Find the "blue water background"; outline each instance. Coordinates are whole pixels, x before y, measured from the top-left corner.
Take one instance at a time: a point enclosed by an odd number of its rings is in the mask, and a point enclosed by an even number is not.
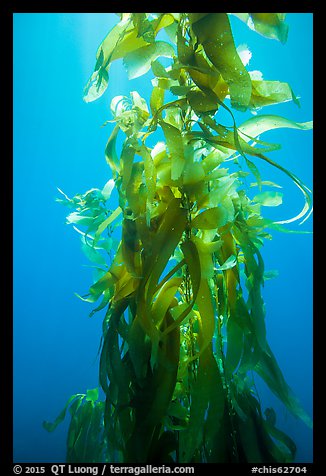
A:
[[[113,126],[100,127],[110,116],[109,105],[113,96],[137,90],[147,98],[152,73],[129,82],[120,61],[112,64],[109,89],[98,101],[87,105],[82,99],[84,85],[94,68],[96,48],[119,17],[112,14],[21,14],[14,14],[14,316],[14,458],[16,462],[64,462],[68,419],[49,435],[42,427],[43,419],[53,420],[61,410],[69,396],[97,386],[98,359],[97,354],[101,333],[101,314],[87,317],[93,306],[79,300],[73,293],[85,294],[92,281],[92,271],[80,248],[80,238],[71,226],[65,225],[66,208],[55,202],[58,187],[71,197],[94,187],[102,188],[111,175],[104,158],[104,148]],[[265,242],[262,252],[267,270],[277,269],[280,276],[266,282],[264,292],[268,339],[288,382],[299,398],[307,412],[312,416],[312,234],[297,235],[274,232],[273,240]],[[300,122],[312,120],[312,14],[293,13],[286,16],[290,28],[288,41],[285,45],[258,35],[235,17],[231,19],[236,44],[246,43],[253,54],[248,70],[261,70],[265,79],[287,81],[301,100],[301,109],[293,103],[265,107],[261,112],[281,115]],[[292,171],[304,181],[308,187],[312,187],[312,132],[281,129],[264,134],[263,139],[282,143],[282,149],[268,155]],[[312,431],[292,416],[258,380],[263,407],[273,406],[277,413],[278,426],[290,434],[297,442],[297,462],[312,462]],[[275,209],[266,209],[268,216],[286,219],[300,211],[303,201],[300,192],[284,174],[260,163],[256,159],[265,180],[273,180],[284,187],[284,205]],[[292,229],[312,230],[311,218],[301,226],[293,224]],[[237,114],[238,125],[252,114]],[[225,124],[230,125],[230,119],[225,116]]]

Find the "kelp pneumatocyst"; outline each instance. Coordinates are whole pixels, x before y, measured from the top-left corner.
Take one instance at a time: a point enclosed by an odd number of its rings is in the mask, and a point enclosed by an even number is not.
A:
[[[95,68],[85,88],[84,101],[98,100],[110,83],[109,72],[112,61],[122,59],[130,81],[152,70],[153,76],[149,103],[136,91],[112,99],[111,106],[114,126],[104,151],[112,176],[102,190],[94,189],[70,198],[62,192],[59,201],[73,209],[66,220],[80,233],[84,252],[97,266],[99,275],[82,299],[91,303],[100,302],[90,315],[103,309],[104,315],[99,367],[99,388],[72,396],[54,423],[45,422],[44,427],[51,432],[64,418],[68,408],[71,416],[67,442],[67,462],[173,463],[218,462],[292,462],[297,448],[290,437],[277,428],[275,411],[270,407],[263,413],[254,381],[256,373],[292,413],[310,426],[311,421],[286,382],[267,340],[262,292],[265,276],[261,246],[273,230],[287,231],[283,225],[298,220],[305,221],[312,209],[311,192],[298,177],[266,155],[281,146],[259,139],[263,132],[279,128],[312,129],[312,122],[299,123],[271,114],[256,114],[238,126],[233,111],[259,110],[265,106],[297,99],[288,84],[273,80],[266,80],[246,69],[245,59],[249,53],[235,47],[228,13],[121,13],[117,23],[98,48]],[[279,206],[283,200],[277,184],[261,178],[258,165],[261,160],[285,173],[302,192],[304,199],[303,209],[295,217],[277,221],[265,218],[262,213],[264,206]],[[284,14],[276,13],[234,14],[260,34],[285,43],[288,31]],[[233,124],[228,128],[217,121],[221,110],[227,111]],[[116,187],[120,204],[113,211],[110,207],[110,196]],[[123,135],[121,152],[117,153],[117,140]],[[168,40],[156,39],[162,29]],[[115,230],[120,232],[120,241],[114,237]],[[161,61],[161,57],[168,58],[169,66]],[[248,186],[249,176],[255,181]]]

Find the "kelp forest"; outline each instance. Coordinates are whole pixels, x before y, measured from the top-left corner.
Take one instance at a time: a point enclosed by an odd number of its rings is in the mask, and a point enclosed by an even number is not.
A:
[[[103,316],[102,335],[99,352],[99,387],[71,396],[54,423],[44,422],[44,428],[51,432],[66,416],[70,419],[67,441],[67,462],[164,463],[288,463],[295,459],[296,443],[277,426],[276,413],[272,408],[264,409],[255,385],[255,376],[259,376],[290,412],[311,427],[311,421],[287,383],[269,344],[265,322],[266,310],[262,294],[265,278],[262,244],[276,232],[287,232],[293,221],[304,222],[312,210],[312,193],[296,174],[271,158],[280,145],[260,139],[264,132],[280,128],[290,128],[304,131],[312,128],[312,122],[297,123],[287,118],[262,112],[264,106],[298,100],[288,83],[263,78],[256,72],[247,72],[245,57],[235,45],[229,17],[235,15],[257,34],[285,44],[288,32],[284,13],[118,13],[115,25],[97,49],[94,71],[85,86],[84,99],[86,103],[98,100],[110,86],[110,65],[121,59],[130,83],[131,95],[112,98],[106,129],[110,131],[104,155],[112,177],[101,189],[94,188],[70,198],[61,189],[58,201],[70,209],[66,220],[78,231],[86,255],[97,267],[97,278],[80,298],[92,305],[91,316],[99,312]],[[295,216],[275,221],[264,216],[264,207],[281,205],[282,196],[277,185],[259,172],[261,163],[280,170],[301,191],[303,199]],[[148,102],[142,96],[142,91],[132,90],[132,79],[143,76]],[[247,111],[255,112],[241,124],[234,115]],[[230,118],[231,127],[219,123],[222,113]],[[115,190],[119,201],[114,207],[111,193]]]

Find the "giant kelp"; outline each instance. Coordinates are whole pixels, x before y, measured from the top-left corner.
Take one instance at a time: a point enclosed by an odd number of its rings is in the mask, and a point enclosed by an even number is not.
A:
[[[297,99],[288,84],[273,80],[264,80],[256,73],[248,72],[240,51],[235,46],[228,13],[124,13],[97,50],[95,68],[85,88],[85,102],[94,101],[103,94],[109,83],[109,72],[112,61],[122,58],[130,80],[151,71],[154,75],[149,103],[136,91],[112,99],[111,106],[114,126],[104,151],[113,175],[102,190],[94,189],[70,198],[62,192],[61,202],[73,209],[67,218],[81,235],[84,251],[99,269],[99,276],[82,299],[90,303],[100,302],[91,313],[105,311],[99,361],[99,383],[105,399],[100,400],[98,389],[72,396],[55,422],[44,425],[51,432],[64,417],[68,408],[71,416],[67,445],[67,461],[72,462],[251,462],[291,462],[297,449],[291,438],[277,428],[275,412],[270,407],[263,414],[253,375],[258,374],[290,411],[310,426],[310,419],[287,384],[267,340],[262,292],[265,276],[261,247],[273,229],[287,231],[282,225],[299,219],[303,222],[311,212],[311,192],[299,178],[266,155],[281,146],[260,140],[261,133],[278,128],[312,129],[311,122],[299,123],[271,114],[255,115],[240,125],[236,124],[233,110],[256,110],[268,105]],[[264,161],[285,173],[301,189],[305,205],[295,217],[278,221],[265,218],[261,213],[264,206],[278,206],[283,200],[277,184],[261,178],[258,161]],[[288,33],[283,14],[235,14],[260,34],[285,42]],[[221,109],[231,116],[232,128],[217,122]],[[110,195],[115,186],[120,203],[114,211],[110,207]],[[162,28],[167,33],[168,41],[156,38]],[[118,153],[118,138],[125,135]],[[121,239],[115,239],[117,229],[121,231]],[[259,191],[250,198],[253,186]],[[248,187],[250,174],[255,181]]]

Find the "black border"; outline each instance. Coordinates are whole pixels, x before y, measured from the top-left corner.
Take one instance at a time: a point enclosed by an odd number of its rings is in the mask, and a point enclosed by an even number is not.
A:
[[[2,52],[0,80],[2,101],[1,108],[2,121],[0,130],[3,134],[2,161],[2,169],[1,204],[7,220],[1,235],[3,245],[1,250],[7,266],[2,266],[2,310],[0,320],[0,356],[1,372],[0,407],[1,411],[0,430],[0,467],[2,474],[12,474],[13,456],[13,298],[13,194],[13,50],[13,13],[83,13],[107,12],[108,6],[114,11],[128,10],[137,11],[137,6],[142,6],[141,12],[153,8],[153,3],[140,2],[90,2],[83,7],[82,2],[43,2],[39,4],[35,2],[14,1],[9,3],[0,2],[0,28]],[[291,6],[283,1],[272,3],[272,9],[282,11],[284,7],[292,13],[313,13],[314,37],[313,59],[314,89],[313,100],[314,114],[314,149],[313,176],[315,203],[314,221],[313,296],[314,312],[313,353],[314,357],[313,376],[314,397],[313,464],[307,464],[309,474],[318,474],[323,461],[322,446],[322,422],[323,410],[321,378],[320,373],[323,357],[320,350],[322,345],[322,335],[321,323],[326,317],[319,302],[320,298],[323,294],[321,287],[325,278],[319,277],[318,272],[325,251],[320,239],[323,235],[323,198],[320,192],[322,185],[317,183],[323,179],[323,164],[326,160],[319,148],[319,138],[323,136],[322,121],[320,117],[323,92],[319,85],[326,78],[318,60],[325,55],[322,38],[323,19],[322,10],[316,2],[305,2],[304,6],[296,2]],[[253,8],[269,7],[265,2],[229,2],[221,4],[231,11]],[[155,9],[162,10],[189,9],[190,3],[173,3],[169,9],[165,1],[161,8],[155,1]],[[247,474],[245,468],[241,464],[241,474]],[[48,466],[38,462],[35,466]],[[199,469],[196,464],[196,475]],[[213,2],[209,2],[211,10]],[[219,467],[224,465],[215,464]]]
[[[1,134],[3,138],[1,142],[4,146],[2,150],[1,197],[2,209],[5,215],[6,221],[1,223],[5,225],[2,230],[2,260],[1,273],[3,277],[1,280],[2,300],[0,323],[0,366],[1,383],[0,398],[1,417],[0,432],[0,468],[5,462],[5,467],[12,462],[13,453],[12,449],[13,433],[13,317],[13,269],[12,265],[13,247],[13,202],[12,195],[13,173],[13,143],[12,139],[13,109],[13,83],[12,78],[13,48],[12,39],[13,33],[11,12],[0,5],[1,30],[1,45],[6,45],[3,51],[2,63],[0,77],[0,87],[3,92],[1,104]],[[8,474],[12,474],[12,468]]]

